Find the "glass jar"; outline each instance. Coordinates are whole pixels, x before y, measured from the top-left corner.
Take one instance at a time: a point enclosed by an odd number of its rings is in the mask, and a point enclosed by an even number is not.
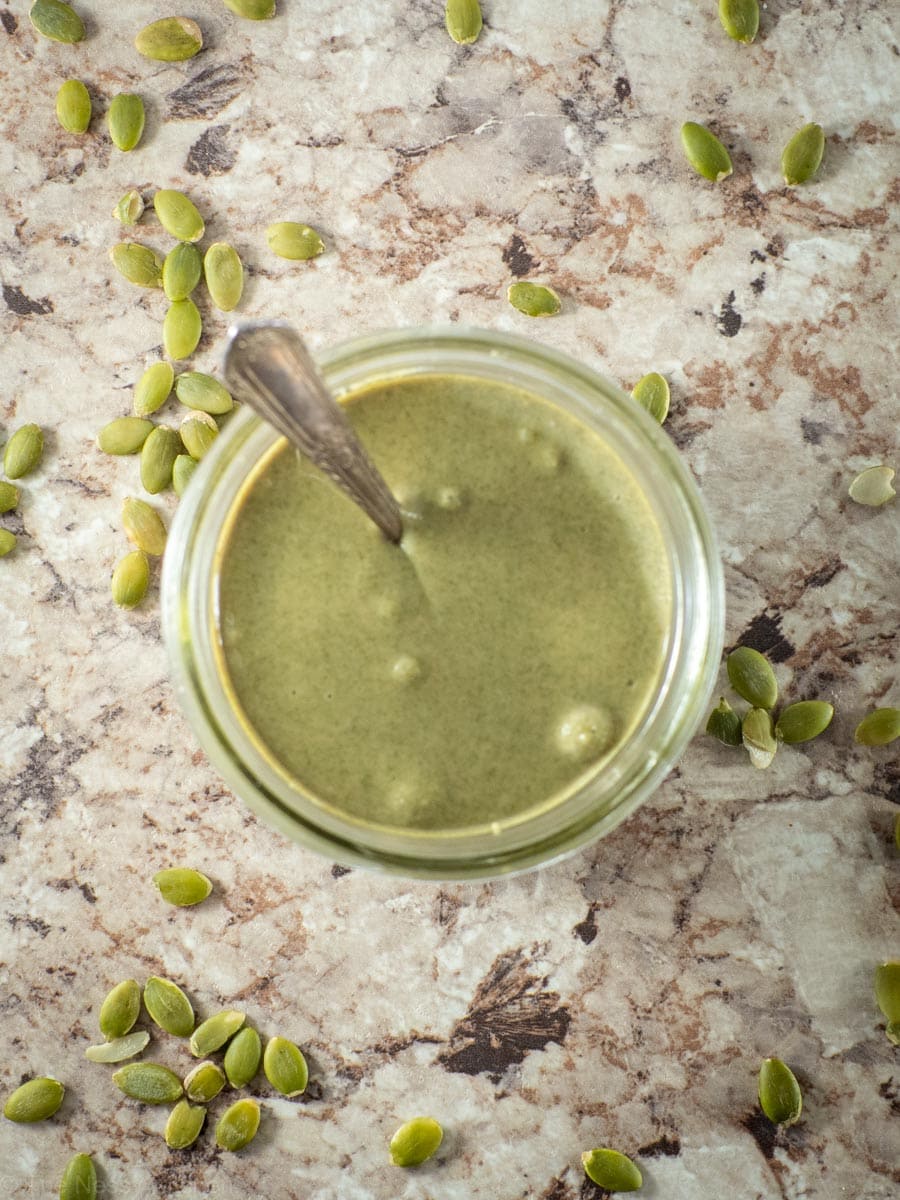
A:
[[[641,722],[596,773],[553,806],[502,824],[435,833],[376,826],[321,806],[267,756],[247,730],[220,672],[217,572],[218,551],[233,505],[249,475],[279,437],[246,407],[230,420],[194,477],[181,502],[168,539],[162,582],[163,625],[177,695],[204,749],[231,789],[262,818],[299,843],[337,861],[409,876],[439,879],[488,878],[554,861],[610,831],[650,795],[681,754],[706,709],[719,666],[723,637],[723,585],[715,538],[697,488],[665,431],[630,397],[606,379],[569,358],[523,338],[457,327],[401,330],[350,341],[317,357],[326,381],[337,397],[365,386],[425,374],[464,375],[518,386],[566,410],[599,435],[636,477],[658,521],[667,550],[672,597],[669,634],[658,686]]]

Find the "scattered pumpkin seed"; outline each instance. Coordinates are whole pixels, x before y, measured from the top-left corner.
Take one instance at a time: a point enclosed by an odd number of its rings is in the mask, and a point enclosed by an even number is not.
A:
[[[704,178],[718,182],[730,176],[733,170],[731,160],[727,150],[720,140],[702,125],[694,122],[686,122],[681,129],[681,140],[685,155],[692,166]]]
[[[204,1107],[191,1105],[187,1100],[181,1099],[170,1112],[163,1134],[167,1145],[171,1149],[186,1149],[195,1142],[201,1131],[206,1118],[206,1111]]]
[[[159,977],[150,977],[145,986],[143,996],[144,1004],[152,1020],[164,1031],[176,1037],[187,1037],[193,1032],[195,1021],[194,1012],[190,1001],[184,992],[172,981]]]
[[[854,735],[855,741],[860,744],[870,746],[881,746],[889,744],[900,737],[900,708],[888,707],[882,707],[874,710],[862,719],[856,729]]]
[[[208,1103],[218,1095],[225,1086],[226,1078],[224,1071],[215,1063],[208,1060],[199,1064],[190,1071],[183,1081],[184,1091],[189,1100],[199,1103]]]
[[[18,506],[20,495],[19,490],[13,485],[5,481],[0,481],[0,514],[8,512],[14,509]]]
[[[801,128],[789,141],[782,152],[781,169],[786,184],[791,186],[807,182],[817,171],[823,158],[825,143],[823,128],[815,123],[809,123]]]
[[[115,567],[111,582],[111,591],[114,602],[121,607],[130,608],[136,607],[145,597],[149,584],[149,562],[143,551],[136,550],[123,557]]]
[[[156,362],[146,369],[135,387],[133,405],[133,410],[136,416],[145,417],[157,411],[166,401],[172,390],[174,382],[174,369],[169,362]]]
[[[582,1154],[582,1163],[586,1175],[594,1183],[610,1192],[630,1192],[640,1189],[643,1181],[641,1172],[633,1161],[625,1155],[613,1149],[597,1148]]]
[[[308,1066],[300,1049],[292,1042],[285,1038],[276,1036],[269,1039],[265,1051],[263,1061],[264,1072],[271,1085],[284,1096],[291,1098],[304,1093],[308,1080]]]
[[[141,97],[135,94],[121,93],[112,98],[107,115],[107,123],[110,136],[114,144],[120,151],[127,152],[133,150],[139,143],[144,132],[145,120],[145,109]]]
[[[445,26],[452,40],[458,44],[470,44],[476,41],[482,29],[483,21],[479,0],[447,0],[445,12]]]
[[[202,332],[202,323],[200,314],[195,304],[189,297],[171,304],[164,319],[163,332],[163,339],[165,351],[170,358],[178,360],[188,358],[195,350]]]
[[[747,44],[752,43],[758,31],[760,14],[758,0],[719,0],[719,16],[723,29],[733,40]]]
[[[874,507],[882,505],[895,496],[896,492],[892,485],[892,481],[895,475],[895,470],[889,466],[879,465],[865,469],[850,483],[849,492],[851,499],[861,504]]]
[[[174,1072],[159,1064],[144,1062],[127,1064],[112,1075],[112,1080],[125,1095],[148,1104],[161,1104],[174,1103],[182,1097],[182,1084]]]
[[[243,269],[240,257],[231,245],[219,242],[211,244],[205,254],[203,262],[205,281],[213,302],[220,311],[231,312],[240,301],[243,289]]]
[[[178,16],[159,19],[144,27],[135,38],[134,44],[137,51],[146,58],[163,62],[174,62],[187,60],[195,56],[203,48],[203,37],[199,24],[188,18]]]
[[[140,549],[151,556],[161,556],[164,552],[166,540],[166,531],[165,526],[158,512],[143,500],[133,497],[126,497],[123,502],[122,513],[123,526],[127,537]]]
[[[208,897],[212,889],[211,881],[204,874],[191,868],[175,867],[159,871],[153,877],[153,882],[166,902],[172,905],[181,907],[197,905]]]
[[[291,260],[307,260],[319,255],[325,250],[325,246],[319,234],[310,226],[294,222],[286,221],[270,224],[265,232],[269,247],[277,256]]]
[[[197,1058],[205,1058],[209,1054],[221,1048],[244,1024],[245,1014],[235,1010],[223,1010],[204,1021],[194,1031],[190,1040],[191,1054]]]
[[[781,712],[775,727],[776,738],[787,744],[796,744],[808,741],[817,737],[827,729],[833,719],[834,709],[832,705],[826,702],[814,700],[797,702],[787,707]]]
[[[748,752],[752,766],[763,770],[770,765],[776,753],[778,744],[774,733],[771,714],[764,708],[755,707],[750,709],[743,719],[742,726],[742,742]]]
[[[229,1151],[239,1151],[252,1141],[257,1132],[260,1121],[260,1107],[254,1099],[245,1098],[239,1100],[229,1107],[218,1121],[215,1133],[217,1145],[222,1149]]]
[[[886,1025],[886,1035],[891,1043],[896,1046],[900,1046],[900,1022],[891,1022]]]
[[[115,1040],[123,1037],[131,1031],[137,1020],[140,1013],[141,994],[139,986],[134,979],[126,979],[115,986],[105,998],[100,1008],[98,1020],[100,1031],[107,1041]]]
[[[250,1026],[244,1026],[229,1043],[224,1056],[224,1070],[231,1088],[240,1088],[249,1083],[256,1075],[259,1069],[262,1053],[261,1041],[258,1032]]]
[[[151,421],[137,417],[120,417],[110,422],[100,430],[97,439],[98,446],[104,453],[116,455],[128,455],[138,453],[155,427]]]
[[[60,86],[56,98],[56,112],[59,123],[66,131],[75,134],[83,134],[88,128],[92,113],[92,105],[90,96],[84,83],[77,79],[69,79]]]
[[[162,269],[162,284],[165,294],[170,301],[180,301],[188,298],[194,290],[199,282],[202,272],[202,257],[196,246],[190,242],[181,242],[169,252],[164,261]]]
[[[243,18],[253,20],[262,20],[274,17],[276,8],[275,0],[224,0],[227,7],[237,15]]]
[[[670,389],[666,380],[660,373],[652,372],[643,376],[637,383],[632,391],[632,396],[660,425],[664,422],[668,414],[670,402]]]
[[[151,1039],[147,1031],[136,1031],[103,1043],[88,1047],[85,1052],[85,1058],[95,1063],[118,1063],[134,1057],[145,1049]]]
[[[876,1000],[881,1011],[888,1023],[894,1024],[900,1021],[900,961],[892,960],[880,964],[876,969],[874,983]]]
[[[65,1094],[65,1089],[62,1083],[52,1077],[38,1077],[25,1082],[8,1097],[3,1111],[6,1118],[17,1123],[35,1123],[49,1118],[59,1109]]]
[[[142,197],[138,191],[132,189],[120,199],[112,211],[112,216],[123,224],[129,226],[137,223],[145,210],[145,205]]]
[[[729,680],[735,691],[753,706],[768,709],[774,707],[778,694],[777,680],[769,663],[761,653],[750,647],[740,646],[730,653],[725,664]]]
[[[508,302],[518,311],[527,316],[535,318],[552,316],[559,313],[561,306],[560,298],[554,290],[546,286],[527,281],[521,280],[509,286],[507,293]]]
[[[173,486],[178,498],[182,497],[198,465],[197,461],[187,454],[182,454],[177,457],[173,466]]]
[[[768,1058],[763,1061],[759,1074],[758,1091],[760,1105],[765,1116],[776,1125],[792,1125],[799,1120],[802,1108],[802,1097],[799,1085],[792,1071],[779,1058]]]
[[[85,38],[85,28],[82,20],[72,7],[61,0],[36,0],[29,13],[31,24],[39,34],[51,40],[66,44],[74,44]]]
[[[158,218],[166,231],[181,241],[191,243],[201,240],[205,231],[205,224],[197,208],[187,196],[175,189],[161,189],[154,194],[153,204]]]
[[[711,713],[706,726],[706,732],[717,738],[723,744],[736,747],[742,745],[742,724],[741,719],[724,697],[720,697],[719,704]]]
[[[90,1155],[83,1153],[77,1153],[69,1161],[65,1169],[60,1183],[59,1196],[60,1200],[96,1200],[97,1190],[97,1181],[96,1172],[93,1161]]]
[[[438,1150],[443,1138],[443,1129],[437,1121],[429,1117],[416,1117],[404,1123],[392,1136],[389,1147],[391,1158],[394,1165],[405,1168],[417,1166],[429,1159]]]
[[[192,371],[179,374],[175,382],[175,391],[180,402],[189,408],[213,415],[223,415],[233,408],[233,400],[231,394],[220,382],[210,375],[199,372]]]
[[[131,283],[144,288],[157,288],[162,286],[162,273],[163,260],[160,255],[150,248],[140,243],[126,241],[118,243],[110,250],[110,257],[115,267],[123,277]]]
[[[203,459],[218,435],[218,427],[213,417],[204,412],[198,411],[188,414],[182,421],[180,427],[180,434],[182,442],[189,455],[198,461]]]
[[[5,557],[14,549],[17,543],[17,539],[11,531],[4,529],[0,529],[0,557]]]
[[[43,433],[38,425],[31,423],[20,427],[8,440],[4,453],[4,471],[9,479],[18,479],[28,474],[36,468],[41,459],[43,451]]]
[[[182,447],[179,435],[172,429],[163,425],[154,427],[141,448],[140,471],[142,484],[146,491],[155,495],[168,487],[172,479],[173,464]]]

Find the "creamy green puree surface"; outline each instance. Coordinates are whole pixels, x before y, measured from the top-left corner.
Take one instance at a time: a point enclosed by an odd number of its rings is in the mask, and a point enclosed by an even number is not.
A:
[[[670,577],[662,535],[632,475],[597,435],[558,408],[520,389],[475,377],[427,375],[366,388],[346,400],[350,420],[402,506],[405,530],[401,546],[389,544],[355,505],[291,448],[280,441],[248,481],[234,506],[219,550],[218,595],[223,670],[257,743],[318,802],[363,822],[437,832],[497,826],[558,803],[576,781],[593,772],[644,715],[662,671],[671,605]]]

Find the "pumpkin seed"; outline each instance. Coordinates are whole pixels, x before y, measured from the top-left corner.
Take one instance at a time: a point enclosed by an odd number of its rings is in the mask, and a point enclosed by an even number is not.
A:
[[[389,1149],[393,1164],[402,1167],[411,1167],[419,1165],[431,1157],[438,1150],[443,1138],[443,1129],[437,1121],[429,1117],[416,1117],[402,1124],[391,1138]]]
[[[8,512],[16,508],[19,502],[20,494],[18,489],[10,483],[4,481],[0,481],[0,514]]]
[[[180,402],[189,408],[213,415],[221,415],[230,411],[234,405],[231,394],[220,382],[210,375],[199,372],[185,372],[179,374],[175,382],[175,391]]]
[[[482,29],[483,21],[479,0],[447,0],[445,12],[445,26],[452,40],[458,44],[470,44],[476,41]]]
[[[731,685],[737,693],[755,707],[770,709],[776,704],[778,693],[777,681],[769,663],[761,653],[750,647],[740,646],[730,653],[726,662],[727,673]]]
[[[146,26],[135,37],[134,46],[142,56],[156,61],[167,62],[183,61],[193,57],[203,48],[203,39],[201,29],[195,21],[184,17],[170,17],[157,20]]]
[[[182,497],[198,465],[197,461],[187,454],[182,454],[177,457],[173,466],[173,486],[178,498]]]
[[[742,742],[748,752],[752,766],[763,770],[770,765],[776,753],[778,744],[774,734],[771,714],[765,709],[756,707],[749,710],[742,721]]]
[[[17,539],[11,531],[4,529],[0,529],[0,557],[5,557],[14,549],[17,543]]]
[[[610,1192],[628,1192],[640,1189],[642,1185],[642,1175],[635,1163],[625,1155],[615,1150],[603,1148],[597,1148],[582,1154],[582,1162],[585,1173],[591,1181]]]
[[[196,246],[190,242],[181,242],[169,252],[164,261],[162,269],[162,284],[165,294],[170,301],[180,301],[188,298],[199,283],[202,271],[202,257]]]
[[[181,451],[181,442],[177,433],[167,426],[161,425],[153,428],[143,445],[141,450],[140,471],[142,484],[147,492],[156,494],[168,487],[172,479],[172,470],[175,459]]]
[[[218,1095],[225,1086],[226,1080],[224,1071],[215,1063],[208,1060],[199,1064],[191,1070],[185,1078],[183,1084],[186,1096],[192,1101],[202,1103],[208,1103]]]
[[[48,39],[67,44],[77,43],[85,38],[85,28],[82,20],[71,6],[59,0],[36,0],[29,13],[31,23],[37,32]]]
[[[171,304],[164,319],[163,332],[163,341],[166,354],[173,359],[185,359],[193,353],[200,339],[202,331],[202,323],[199,311],[190,297]]]
[[[717,738],[723,744],[736,747],[742,745],[742,724],[741,719],[724,697],[720,697],[719,705],[711,713],[706,726],[706,732]]]
[[[195,1029],[190,1040],[190,1049],[193,1057],[204,1058],[209,1054],[221,1048],[244,1024],[245,1014],[235,1010],[223,1010],[207,1019]]]
[[[869,506],[879,506],[885,503],[897,494],[891,483],[895,475],[894,469],[883,465],[868,468],[861,472],[851,483],[849,489],[849,496],[858,503]]]
[[[201,1131],[206,1118],[206,1111],[205,1107],[192,1105],[183,1098],[173,1108],[167,1120],[164,1132],[164,1136],[167,1146],[172,1149],[185,1149],[195,1142]]]
[[[182,1083],[173,1072],[160,1064],[140,1062],[127,1064],[112,1075],[112,1080],[123,1093],[131,1098],[150,1104],[159,1104],[174,1103],[182,1097]]]
[[[122,276],[131,283],[146,288],[161,288],[163,259],[154,250],[137,242],[120,242],[110,250],[110,257],[113,264]]]
[[[154,194],[153,204],[158,218],[166,231],[181,241],[192,243],[201,239],[205,231],[204,221],[193,202],[185,194],[173,189],[161,189]]]
[[[758,0],[719,0],[719,16],[723,29],[733,40],[747,44],[752,43],[758,31],[760,14]]]
[[[509,286],[507,296],[509,303],[518,311],[527,316],[535,318],[552,316],[559,313],[561,306],[560,298],[555,291],[547,286],[521,280]]]
[[[202,873],[191,868],[175,867],[159,871],[153,877],[153,881],[165,902],[179,907],[196,905],[208,897],[212,889],[211,881]]]
[[[275,0],[224,0],[227,7],[237,15],[243,18],[253,20],[262,20],[274,17],[276,8]]]
[[[215,1134],[217,1145],[224,1150],[238,1151],[244,1148],[255,1137],[260,1121],[260,1108],[255,1100],[247,1098],[238,1101],[228,1108],[217,1123]]]
[[[161,556],[164,552],[166,540],[166,530],[159,513],[143,500],[127,496],[123,502],[122,515],[123,525],[127,538],[148,555]]]
[[[283,1095],[292,1098],[304,1092],[308,1081],[308,1066],[302,1053],[296,1045],[287,1039],[275,1036],[269,1040],[266,1047],[263,1060],[264,1073],[272,1086]]]
[[[802,1108],[802,1097],[799,1085],[794,1075],[784,1062],[776,1058],[768,1058],[763,1061],[759,1074],[758,1091],[760,1105],[765,1116],[776,1125],[792,1125],[799,1120]]]
[[[152,422],[138,417],[122,417],[113,420],[101,429],[97,438],[98,447],[107,454],[120,455],[128,455],[138,453],[155,427]]]
[[[703,126],[694,122],[686,122],[681,129],[681,139],[685,156],[696,171],[705,178],[717,182],[726,178],[732,174],[733,169],[729,154],[722,142]]]
[[[860,722],[855,731],[854,738],[857,743],[869,746],[885,746],[900,737],[900,708],[888,707],[874,709]]]
[[[823,128],[815,123],[809,123],[801,128],[789,141],[782,152],[781,169],[786,184],[791,186],[807,182],[817,171],[823,158],[825,143]]]
[[[249,1083],[256,1075],[259,1069],[262,1052],[261,1040],[257,1030],[245,1025],[228,1044],[224,1058],[224,1068],[228,1081],[232,1088],[240,1088]]]
[[[206,251],[203,262],[206,285],[214,304],[222,311],[230,313],[237,305],[241,298],[243,287],[243,267],[239,256],[233,247],[225,243],[213,243]]]
[[[277,256],[291,260],[308,260],[321,254],[326,247],[319,234],[310,226],[294,222],[285,221],[270,224],[265,232],[269,247]]]
[[[193,1032],[195,1021],[194,1012],[190,1001],[183,991],[172,981],[159,977],[150,977],[145,986],[143,996],[144,1004],[152,1020],[164,1031],[178,1037],[187,1037]]]
[[[93,1161],[90,1155],[83,1153],[77,1153],[70,1159],[64,1171],[59,1190],[59,1200],[96,1200],[97,1190],[97,1181],[96,1172]]]
[[[775,727],[776,738],[787,744],[797,744],[814,739],[827,729],[833,719],[834,709],[830,703],[819,701],[801,701],[787,707],[781,712]]]
[[[92,113],[92,104],[87,88],[81,80],[69,79],[60,86],[56,98],[56,114],[61,127],[70,133],[83,134],[88,128]]]
[[[145,1049],[150,1040],[150,1035],[145,1031],[137,1031],[98,1045],[90,1046],[85,1050],[85,1058],[95,1063],[118,1063],[134,1057]]]
[[[62,1083],[52,1077],[38,1077],[25,1082],[8,1097],[3,1111],[6,1118],[17,1123],[35,1123],[49,1118],[59,1109],[65,1094],[65,1089]]]
[[[876,968],[874,985],[876,1000],[880,1009],[888,1023],[894,1024],[900,1021],[900,961],[892,960],[881,964]]]
[[[660,425],[664,422],[668,414],[670,402],[670,393],[669,386],[665,378],[658,373],[652,372],[643,376],[638,382],[632,391],[632,396]]]
[[[122,558],[116,566],[112,576],[111,589],[114,602],[121,607],[130,608],[136,607],[145,597],[149,584],[149,563],[143,551],[136,550]]]
[[[122,1038],[130,1032],[137,1020],[140,1012],[141,995],[140,988],[134,979],[126,979],[114,987],[105,998],[101,1006],[98,1020],[100,1031],[107,1041]]]
[[[144,212],[145,206],[143,199],[139,192],[135,190],[131,190],[122,197],[112,211],[112,216],[124,225],[132,225],[137,223]]]
[[[41,459],[43,451],[43,433],[38,425],[31,423],[20,427],[8,440],[4,453],[4,471],[9,479],[18,479],[28,474],[36,468]]]
[[[197,461],[202,460],[211,447],[218,434],[218,427],[214,419],[206,413],[198,411],[191,413],[182,420],[180,428],[180,435],[184,446],[190,456]]]
[[[111,139],[119,150],[125,152],[133,150],[139,143],[144,132],[145,118],[145,109],[141,97],[135,94],[121,93],[112,98],[107,115],[107,124]]]
[[[892,1022],[887,1024],[886,1029],[886,1035],[891,1043],[896,1046],[900,1046],[900,1022]]]
[[[164,404],[172,390],[174,382],[174,369],[169,362],[156,362],[146,369],[135,387],[133,405],[133,410],[136,416],[145,417],[157,411]]]

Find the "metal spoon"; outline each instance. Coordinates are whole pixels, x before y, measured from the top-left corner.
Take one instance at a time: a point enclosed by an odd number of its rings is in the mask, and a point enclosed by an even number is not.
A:
[[[236,396],[263,417],[344,490],[394,544],[399,542],[404,532],[399,505],[359,441],[342,410],[328,390],[300,335],[287,324],[279,322],[253,322],[230,328],[224,368],[226,379]]]

